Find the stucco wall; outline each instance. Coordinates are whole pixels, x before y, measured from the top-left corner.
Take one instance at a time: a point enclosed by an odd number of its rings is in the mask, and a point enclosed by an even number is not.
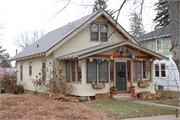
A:
[[[83,49],[89,48],[95,46],[96,46],[102,43],[102,42],[103,41],[92,41],[91,38],[91,25],[88,25],[88,26],[72,38],[69,40],[56,50],[54,52],[54,58],[68,54],[74,52],[79,51]],[[116,32],[107,40],[109,41],[103,42],[103,44],[105,44],[113,42],[124,41],[125,39],[117,32]],[[107,24],[108,26],[108,36],[115,30],[110,26],[112,25]],[[102,22],[104,19],[100,17],[94,21],[96,22],[94,23],[100,22]],[[97,23],[99,24],[101,23]]]
[[[17,67],[16,67],[18,72],[17,75],[18,79],[18,83],[20,84],[19,82],[23,83],[25,88],[25,89],[34,91],[35,89],[31,80],[29,79],[36,79],[36,75],[40,76],[37,74],[39,73],[43,73],[41,72],[42,66],[42,62],[44,61],[46,62],[46,66],[48,66],[50,62],[53,63],[52,54],[47,57],[39,57],[31,59],[24,60],[18,61],[17,61],[16,65],[17,63]],[[20,77],[20,67],[21,63],[23,66],[23,79],[21,82]],[[29,63],[32,63],[32,76],[29,76]]]

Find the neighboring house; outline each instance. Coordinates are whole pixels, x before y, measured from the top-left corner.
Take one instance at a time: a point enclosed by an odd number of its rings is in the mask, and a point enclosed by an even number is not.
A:
[[[157,88],[155,89],[167,90],[178,91],[178,88],[180,91],[180,82],[179,73],[177,69],[176,65],[172,58],[172,52],[170,52],[171,45],[170,30],[170,25],[168,25],[164,27],[153,31],[143,35],[137,38],[137,42],[138,40],[144,48],[145,47],[169,58],[169,61],[159,60],[155,60],[154,63],[154,72],[155,70],[154,77],[154,81]]]
[[[135,86],[136,92],[145,91],[150,91],[155,94],[154,86],[154,82],[153,61],[158,59],[161,60],[170,60],[164,56],[149,50],[139,45],[139,43],[132,37],[118,24],[116,28],[115,33],[111,35],[114,31],[114,26],[117,22],[109,16],[104,10],[100,10],[102,11],[95,12],[87,16],[75,21],[55,30],[51,31],[34,43],[12,58],[10,60],[17,60],[17,69],[19,72],[18,76],[19,76],[21,81],[25,81],[27,85],[27,90],[35,90],[32,82],[28,79],[33,78],[35,79],[37,74],[43,69],[49,65],[49,62],[53,63],[57,62],[62,63],[63,71],[64,76],[66,76],[66,81],[72,84],[75,88],[71,94],[78,96],[95,96],[95,93],[99,93],[110,92],[110,87],[116,85],[119,96],[123,96],[124,93],[130,96],[129,90],[130,84]],[[105,87],[101,89],[94,89],[91,84],[93,81],[101,83],[105,83]],[[151,86],[144,88],[138,88],[137,83],[141,81],[148,81]],[[140,58],[136,60],[131,56]],[[124,56],[118,54],[124,52]],[[46,80],[46,76],[42,77]],[[153,60],[150,63],[149,59]],[[44,75],[45,73],[41,74]]]

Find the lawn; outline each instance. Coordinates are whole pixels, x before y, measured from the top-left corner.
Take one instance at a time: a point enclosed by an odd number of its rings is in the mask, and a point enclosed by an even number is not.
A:
[[[99,110],[106,111],[111,114],[111,115],[117,119],[126,118],[136,117],[149,116],[157,115],[170,114],[174,114],[175,112],[173,108],[165,107],[156,106],[152,105],[147,105],[138,103],[134,103],[126,101],[103,101],[99,102],[90,102],[80,103],[94,109]]]
[[[180,100],[156,100],[158,101],[153,101],[154,103],[163,104],[171,105],[176,106],[180,106]]]

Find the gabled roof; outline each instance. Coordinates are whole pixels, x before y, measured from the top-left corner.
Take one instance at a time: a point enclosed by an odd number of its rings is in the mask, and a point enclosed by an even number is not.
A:
[[[73,32],[79,28],[87,22],[96,15],[101,12],[105,12],[104,14],[107,14],[106,17],[108,16],[109,18],[108,14],[103,10],[99,11],[98,11],[84,17],[66,25],[50,32],[48,33],[44,36],[28,47],[23,50],[23,51],[19,53],[15,56],[10,59],[11,60],[15,60],[20,58],[24,58],[24,57],[36,55],[42,53],[43,53],[43,55],[49,51],[51,51],[56,46],[63,40],[73,33]],[[123,34],[127,34],[131,40],[134,40],[138,45],[139,43],[133,38],[132,38],[124,28],[118,24],[118,25],[117,29],[121,28],[122,35]],[[46,56],[50,53],[52,52],[49,52]],[[111,22],[113,21],[112,19]]]
[[[65,55],[55,58],[58,59],[72,59],[76,58],[81,59],[89,56],[95,54],[102,52],[107,51],[107,47],[109,49],[113,49],[117,47],[119,47],[124,45],[128,48],[129,46],[130,50],[132,47],[133,49],[142,51],[142,53],[146,53],[148,56],[152,56],[157,59],[160,60],[164,60],[162,59],[168,60],[170,59],[162,55],[150,50],[145,48],[145,47],[140,46],[132,42],[128,41],[122,41],[120,42],[111,43],[100,45],[98,45],[87,49],[81,50],[80,51]]]
[[[148,33],[143,35],[136,38],[137,41],[144,41],[148,40],[153,39],[164,37],[170,36],[170,24],[166,26],[161,28]]]

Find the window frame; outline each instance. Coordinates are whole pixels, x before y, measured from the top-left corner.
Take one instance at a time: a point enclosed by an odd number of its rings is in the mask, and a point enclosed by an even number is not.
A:
[[[109,81],[109,77],[108,72],[109,74],[108,70],[108,61],[104,61],[102,62],[101,61],[98,65],[98,70],[99,76],[98,74],[99,78],[99,83],[108,83]],[[104,72],[107,72],[107,81],[100,81],[100,73],[103,71],[100,71],[100,64],[102,63],[105,62],[107,63],[107,71]]]
[[[46,81],[46,61],[42,61],[42,82],[45,82]],[[44,67],[45,70],[43,71],[43,65],[45,62],[45,69]],[[44,71],[45,73],[44,80],[43,77],[43,73]]]
[[[88,79],[88,62],[90,62],[88,58],[86,61],[86,74],[87,72],[86,76],[87,80],[85,81],[88,83],[93,83],[91,82],[89,82]],[[95,62],[96,62],[96,70],[95,74],[96,72],[96,78],[95,76],[96,80],[94,82],[97,82],[97,61],[92,61]]]
[[[82,81],[82,60],[77,60],[76,64],[77,62],[77,82],[81,83]],[[78,61],[81,61],[81,70],[78,69]],[[81,81],[79,81],[79,72],[81,72]]]
[[[114,83],[114,60],[110,60],[110,71],[109,69],[110,73],[110,83]],[[113,73],[113,81],[111,81],[111,71]],[[111,70],[111,62],[113,62],[113,69]]]
[[[138,61],[134,60],[133,63],[133,82],[138,82],[147,81],[151,82],[152,76],[151,78],[152,73],[151,72],[151,68],[150,69],[150,80],[143,80],[143,62],[145,61]],[[139,81],[135,81],[134,78],[134,70],[135,70],[134,66],[134,62],[140,62],[140,67],[141,73],[140,71],[141,74],[141,78],[140,76],[141,80]],[[151,64],[150,62],[150,68],[151,66]]]
[[[131,83],[131,60],[127,60],[127,82],[130,83]],[[130,69],[128,70],[128,62],[130,62]],[[128,81],[128,73],[129,71],[130,77],[130,79]]]
[[[156,39],[156,52],[158,53],[163,52],[163,42],[161,38],[160,39]],[[161,51],[158,51],[158,40],[161,40]]]
[[[32,62],[29,62],[29,76],[32,76]],[[31,70],[31,75],[30,73]],[[31,65],[31,69],[30,67]]]
[[[21,63],[20,66],[20,80],[23,81],[23,63]]]
[[[142,67],[143,71],[142,78],[143,76],[142,80],[145,81],[151,81],[151,62],[149,62],[150,66],[150,69],[148,70],[144,70],[144,64],[143,63],[145,62],[147,61],[142,61],[142,64],[143,64]],[[144,80],[144,72],[149,72],[150,73],[150,77],[149,80]]]
[[[91,40],[93,41],[99,41],[99,24],[95,23],[91,23]],[[92,32],[92,25],[95,24],[97,25],[97,30],[98,28],[97,32]],[[96,39],[92,39],[92,33],[96,33],[97,35],[97,40]]]
[[[102,41],[104,42],[108,41],[108,24],[92,23],[91,24],[91,34],[90,38],[91,36],[91,41],[97,41],[102,42],[101,37],[101,33],[103,34],[107,34],[106,35],[106,41]],[[92,25],[95,24],[98,26],[98,32],[92,32]],[[101,32],[101,25],[105,25],[107,30],[107,32],[105,33],[106,32]],[[98,39],[97,40],[93,39],[92,38],[92,33],[97,33],[97,37]]]
[[[71,78],[71,62],[69,61],[65,61],[66,63],[66,82],[70,82]],[[67,63],[69,63],[69,80],[67,80]]]
[[[70,67],[71,65],[71,71],[70,69],[71,72],[71,76],[70,74],[71,78],[71,81],[74,82],[76,82],[76,63],[75,60],[71,61]],[[75,76],[73,76],[73,73],[75,73]],[[73,69],[73,65],[74,63],[74,67]],[[73,77],[75,80],[73,81]]]
[[[107,39],[108,29],[107,24],[102,24],[98,25],[100,26],[100,31],[99,29],[100,35],[100,41],[103,41],[105,40],[102,40],[102,35],[100,34],[106,34],[106,40],[105,41],[109,41]],[[106,26],[107,31],[105,32],[101,32],[101,27],[102,25]]]
[[[160,68],[159,63],[154,63],[154,72],[155,70],[154,77],[156,78],[160,78]],[[158,67],[159,77],[156,77],[156,70],[157,72],[156,67],[155,65],[158,64],[159,68]]]
[[[159,77],[156,77],[154,73],[154,76],[156,78],[163,78],[161,79],[166,78],[167,78],[167,63],[165,62],[154,62],[154,72],[155,70],[155,64],[158,64],[159,66]],[[161,64],[165,64],[165,73],[166,77],[162,77],[162,75]]]

